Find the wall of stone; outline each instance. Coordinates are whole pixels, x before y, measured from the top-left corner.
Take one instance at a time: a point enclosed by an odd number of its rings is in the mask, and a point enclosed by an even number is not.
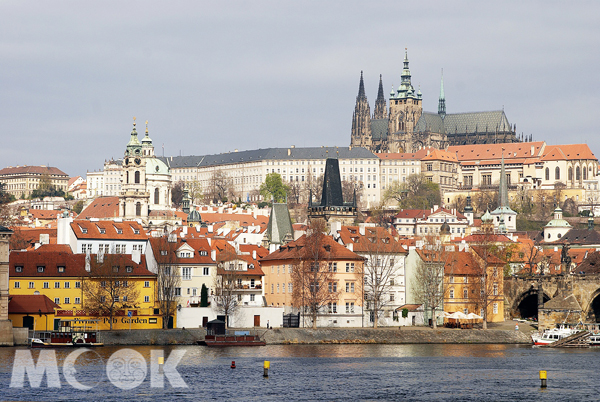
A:
[[[520,331],[508,330],[464,330],[419,328],[403,329],[390,328],[366,329],[361,328],[355,329],[348,329],[340,328],[330,329],[320,328],[315,330],[304,328],[283,328],[264,331],[264,337],[267,344],[297,344],[360,343],[395,344],[424,344],[431,343],[436,344],[451,343],[462,344],[466,343],[483,344],[532,344],[531,336]]]
[[[136,330],[100,331],[100,341],[107,345],[187,345],[196,344],[196,341],[204,339],[205,332],[204,329],[187,329],[152,330]]]

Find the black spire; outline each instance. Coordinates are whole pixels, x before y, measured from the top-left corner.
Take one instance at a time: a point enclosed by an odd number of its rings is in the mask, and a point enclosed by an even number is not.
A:
[[[323,184],[322,197],[320,205],[324,207],[335,206],[344,206],[341,182],[340,178],[339,159],[327,158],[326,163]]]

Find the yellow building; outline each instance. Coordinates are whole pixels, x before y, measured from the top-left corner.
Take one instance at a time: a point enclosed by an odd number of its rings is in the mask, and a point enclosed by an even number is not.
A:
[[[362,302],[363,298],[362,275],[365,258],[334,241],[332,237],[321,234],[317,242],[314,237],[309,238],[305,235],[293,242],[286,244],[259,261],[264,272],[265,294],[267,305],[285,307],[285,313],[305,312],[306,325],[311,325],[308,310],[318,305],[317,326],[333,326],[356,327],[362,326]],[[311,285],[310,281],[318,282],[317,286]],[[319,252],[313,253],[317,247]],[[309,299],[313,299],[313,307],[311,303]],[[307,275],[300,275],[304,271]]]
[[[60,325],[60,321],[72,321],[72,326],[76,326],[84,320],[97,320],[97,329],[104,330],[111,329],[130,329],[143,329],[162,328],[162,318],[156,304],[156,276],[146,269],[145,257],[141,256],[140,261],[133,261],[130,255],[90,255],[88,259],[85,254],[73,254],[68,245],[44,245],[33,251],[10,253],[10,267],[9,290],[11,295],[44,295],[61,307],[47,323],[43,320],[28,321],[26,325],[22,322],[13,322],[14,326],[27,326],[36,330],[51,330]]]

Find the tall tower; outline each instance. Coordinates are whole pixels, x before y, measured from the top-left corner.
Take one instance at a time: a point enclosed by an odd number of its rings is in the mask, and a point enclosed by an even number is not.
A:
[[[129,142],[127,145],[123,160],[122,181],[122,189],[120,199],[120,216],[126,219],[147,218],[148,214],[149,193],[146,190],[146,158],[143,152],[149,152],[152,147],[152,143],[149,137],[144,138],[144,144],[140,143],[137,135],[135,117]]]
[[[443,79],[443,68],[442,71],[441,80],[440,95],[438,105],[438,113],[444,120],[446,113],[445,96],[444,92]]]
[[[414,128],[422,113],[422,96],[420,90],[416,93],[412,85],[408,58],[406,48],[401,79],[401,84],[396,91],[392,91],[390,95],[389,116],[389,124],[388,131],[390,134],[388,147],[390,152],[411,152],[420,146],[417,144],[413,144],[412,135]]]
[[[383,85],[382,80],[382,76],[380,75],[378,94],[375,104],[373,116],[373,119],[383,119],[387,118],[387,108],[386,101],[384,95]]]
[[[369,148],[371,147],[371,118],[370,107],[364,90],[363,73],[362,70],[359,85],[359,90],[356,99],[355,109],[353,114],[351,140],[351,146],[356,147],[354,146]]]

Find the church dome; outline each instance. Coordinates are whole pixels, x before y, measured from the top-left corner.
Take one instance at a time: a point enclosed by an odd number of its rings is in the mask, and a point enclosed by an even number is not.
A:
[[[187,220],[189,222],[201,222],[201,216],[199,212],[194,208],[195,209],[192,209],[188,215]]]
[[[146,158],[146,174],[149,175],[151,174],[170,175],[170,172],[168,167],[164,162],[159,159],[155,158]]]

